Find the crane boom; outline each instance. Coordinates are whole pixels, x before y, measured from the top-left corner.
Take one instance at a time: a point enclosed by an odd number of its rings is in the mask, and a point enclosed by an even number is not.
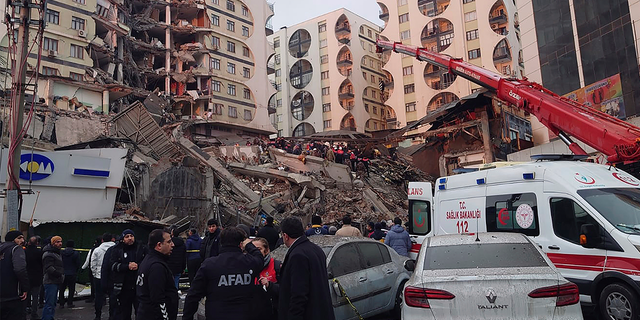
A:
[[[640,160],[640,128],[602,112],[556,94],[544,88],[540,84],[523,79],[506,78],[499,74],[450,56],[432,52],[426,49],[395,42],[377,40],[378,51],[391,50],[411,56],[439,67],[447,69],[449,73],[457,75],[481,86],[495,93],[498,98],[514,105],[534,115],[537,119],[565,142],[573,153],[579,155],[587,154],[581,147],[570,139],[568,134],[583,142],[596,150],[605,154],[610,163]]]

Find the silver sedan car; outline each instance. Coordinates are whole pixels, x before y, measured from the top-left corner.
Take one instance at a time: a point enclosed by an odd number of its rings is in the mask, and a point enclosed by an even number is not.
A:
[[[404,264],[408,270],[415,270],[404,289],[404,304],[401,319],[583,319],[579,301],[578,286],[564,279],[543,252],[526,236],[513,233],[480,233],[476,235],[463,234],[436,236],[425,239],[416,261],[410,260]]]
[[[309,237],[310,241],[321,247],[327,256],[327,266],[332,303],[336,320],[359,319],[354,308],[365,318],[394,310],[399,315],[402,302],[402,290],[404,283],[410,278],[410,272],[404,268],[404,262],[409,258],[398,255],[395,250],[380,242],[369,238],[353,237],[344,237],[329,235],[317,235]],[[282,246],[272,252],[272,257],[282,261],[285,256],[287,248]]]

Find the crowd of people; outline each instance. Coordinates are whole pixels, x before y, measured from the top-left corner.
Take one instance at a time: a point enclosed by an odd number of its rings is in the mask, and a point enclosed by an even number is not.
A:
[[[307,239],[317,235],[328,235],[362,237],[362,232],[351,224],[350,216],[344,216],[342,228],[323,225],[321,217],[315,215],[306,230],[299,218],[286,218],[275,227],[273,218],[268,217],[264,226],[256,230],[243,225],[221,228],[215,219],[208,220],[206,237],[201,238],[195,229],[188,230],[186,240],[177,235],[176,228],[152,230],[145,244],[137,240],[134,232],[128,228],[118,235],[105,233],[95,241],[82,265],[73,240],[66,241],[66,248],[62,249],[63,237],[56,235],[43,240],[33,235],[25,245],[24,235],[18,231],[9,231],[0,245],[0,319],[39,319],[38,310],[42,307],[42,320],[52,320],[57,308],[74,307],[75,286],[79,269],[89,269],[91,281],[91,297],[86,301],[93,302],[96,320],[102,319],[102,310],[107,300],[109,320],[146,319],[177,319],[180,276],[187,270],[190,285],[186,295],[182,320],[193,320],[201,299],[207,296],[205,310],[207,319],[334,319],[327,283],[326,256],[322,250]],[[387,231],[385,222],[368,223],[365,236],[385,242],[402,255],[408,255],[411,245],[408,234],[401,225],[401,220],[396,218],[392,227]],[[283,262],[271,258],[271,251],[282,245],[289,247]]]

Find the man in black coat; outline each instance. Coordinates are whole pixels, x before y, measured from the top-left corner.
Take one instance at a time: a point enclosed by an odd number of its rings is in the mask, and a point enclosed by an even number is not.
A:
[[[80,266],[79,253],[74,248],[74,241],[68,239],[65,250],[61,252],[63,262],[65,278],[63,283],[59,289],[59,294],[58,303],[60,304],[60,308],[64,308],[65,300],[64,293],[67,288],[69,292],[66,301],[68,307],[75,307],[73,302],[75,291],[75,285],[77,276],[77,272]]]
[[[245,320],[254,318],[256,312],[253,299],[256,278],[263,268],[263,256],[259,249],[251,243],[244,231],[235,227],[228,227],[221,232],[220,239],[222,247],[218,256],[206,259],[198,270],[185,300],[183,320],[192,320],[198,308],[198,304],[202,297],[206,296],[205,314],[207,319],[218,319],[222,320],[231,319]],[[242,253],[244,248],[247,254]],[[328,287],[326,282],[324,287]]]
[[[181,238],[177,236],[176,231],[176,227],[172,225],[171,229],[171,239],[174,246],[170,256],[169,257],[168,264],[173,276],[176,288],[178,288],[180,276],[185,269],[186,265],[186,247],[184,242]]]
[[[26,299],[29,288],[29,282],[24,249],[20,246],[24,243],[24,237],[22,233],[18,231],[12,230],[5,235],[6,242],[0,244],[0,275],[0,318],[10,320],[25,320],[24,311],[25,311],[22,300]]]
[[[304,229],[301,220],[294,217],[283,219],[280,225],[282,230],[284,243],[289,249],[282,264],[279,291],[279,299],[278,314],[280,320],[311,320],[315,319],[322,320],[335,320],[329,289],[325,255],[321,248],[309,241],[304,234]]]
[[[112,294],[116,296],[117,300],[116,315],[118,319],[127,320],[131,320],[133,308],[137,309],[138,303],[136,296],[136,284],[138,268],[147,252],[147,247],[135,241],[135,234],[131,229],[125,229],[122,234],[122,241],[111,248],[111,255],[109,260],[110,266],[110,275],[113,285],[113,290]]]
[[[137,310],[136,319],[153,320],[177,320],[179,297],[173,279],[173,275],[167,263],[174,247],[172,240],[169,234],[161,229],[157,229],[150,232],[148,244],[151,249],[140,265],[137,280],[137,295],[139,302],[139,306]]]
[[[43,278],[42,251],[39,247],[38,237],[33,236],[29,239],[29,243],[25,251],[26,257],[27,269],[30,287],[29,292],[29,296],[27,299],[27,304],[30,308],[31,319],[39,319],[38,312],[38,306],[39,296]]]
[[[259,229],[258,234],[257,232],[257,237],[265,238],[268,242],[270,251],[272,251],[276,248],[276,244],[278,240],[279,236],[278,232],[275,228],[273,224],[274,220],[273,217],[267,217],[265,226]]]
[[[200,253],[202,260],[204,260],[210,257],[216,256],[219,254],[220,246],[219,237],[221,232],[218,226],[217,220],[213,219],[209,219],[207,223],[209,233],[207,237],[205,237],[201,245]]]

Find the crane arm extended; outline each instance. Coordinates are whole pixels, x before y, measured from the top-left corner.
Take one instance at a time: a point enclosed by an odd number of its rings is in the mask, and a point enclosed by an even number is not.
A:
[[[574,154],[587,154],[584,150],[566,135],[567,133],[607,156],[610,163],[640,160],[640,128],[602,112],[556,94],[544,88],[540,84],[523,79],[506,78],[496,73],[466,62],[459,58],[453,58],[447,55],[432,52],[425,49],[396,42],[377,40],[378,51],[390,50],[412,56],[421,61],[425,61],[479,85],[495,93],[498,98],[534,115],[537,119],[565,142]]]

